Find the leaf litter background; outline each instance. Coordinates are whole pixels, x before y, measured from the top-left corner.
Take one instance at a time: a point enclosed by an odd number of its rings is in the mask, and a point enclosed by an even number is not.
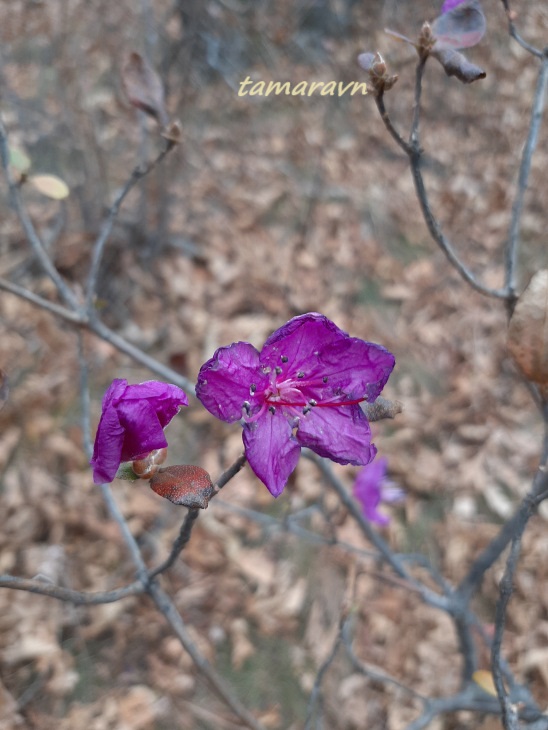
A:
[[[354,58],[364,50],[381,50],[401,79],[386,100],[396,122],[407,126],[412,112],[413,52],[381,32],[385,25],[411,35],[439,9],[426,2],[231,2],[134,4],[76,0],[64,3],[2,2],[2,113],[13,143],[27,150],[36,173],[56,173],[71,186],[66,206],[27,190],[24,197],[60,271],[76,288],[85,281],[91,244],[114,192],[139,160],[153,155],[159,144],[155,127],[127,105],[119,72],[130,51],[148,52],[167,85],[169,114],[183,122],[183,145],[127,199],[107,249],[97,301],[105,320],[133,343],[195,380],[199,366],[218,346],[242,339],[260,346],[269,333],[295,314],[317,309],[355,336],[382,343],[396,354],[397,367],[384,394],[405,403],[398,420],[374,425],[375,441],[407,495],[385,535],[396,550],[425,553],[450,580],[458,580],[528,489],[537,461],[541,430],[534,408],[505,351],[506,322],[503,307],[470,291],[429,241],[404,160],[385,133],[370,97],[237,97],[238,83],[248,75],[257,80],[365,80]],[[202,515],[182,557],[163,579],[201,650],[230,681],[241,698],[270,728],[301,728],[316,671],[333,644],[343,603],[354,586],[355,651],[364,660],[428,696],[447,694],[458,688],[460,661],[450,623],[392,580],[366,553],[313,544],[283,531],[284,519],[367,551],[359,532],[318,478],[314,466],[302,459],[288,488],[276,502],[248,469],[239,474]],[[0,416],[0,571],[30,577],[40,574],[73,589],[106,590],[133,580],[133,569],[116,527],[108,521],[83,453],[75,334],[69,326],[4,292],[0,297],[0,365],[8,374],[12,393]],[[208,690],[174,637],[146,599],[132,598],[103,606],[81,608],[5,589],[0,592],[0,728],[61,729],[234,728],[230,715]],[[424,100],[424,139],[433,204],[465,261],[492,287],[502,282],[501,255],[536,72],[530,60],[507,36],[502,6],[487,1],[488,37],[468,55],[487,70],[487,79],[466,89],[429,63]],[[505,653],[519,677],[528,681],[541,705],[548,700],[547,514],[543,511],[528,527],[505,640]],[[364,678],[339,656],[323,680],[325,724],[332,729],[401,728],[418,713],[406,696]],[[194,402],[169,426],[170,462],[199,464],[216,476],[241,452],[240,428],[215,421]],[[165,556],[185,514],[144,487],[114,483],[115,494],[151,565]],[[523,226],[521,284],[545,264],[546,132],[535,157]],[[56,294],[33,260],[17,221],[8,208],[4,184],[0,225],[0,274],[53,300]],[[113,377],[145,380],[151,375],[98,339],[86,335],[95,426],[103,391]],[[540,3],[526,2],[519,7],[518,27],[528,40],[543,45],[548,15]],[[497,595],[500,566],[489,572],[474,606],[489,630]],[[432,722],[431,728],[478,728],[482,720],[464,713]],[[341,466],[335,470],[351,489],[355,469]]]

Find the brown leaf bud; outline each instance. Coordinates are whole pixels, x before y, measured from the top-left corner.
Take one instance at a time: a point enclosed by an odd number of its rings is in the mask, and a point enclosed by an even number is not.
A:
[[[179,120],[171,121],[162,131],[160,135],[170,142],[174,144],[180,144],[182,140],[182,126]]]
[[[420,57],[423,58],[429,54],[436,41],[436,39],[428,22],[425,22],[422,27],[417,42],[417,51]]]
[[[372,54],[362,54],[358,59],[361,67],[369,71],[370,82],[372,87],[378,95],[390,89],[394,85],[398,78],[396,75],[389,75],[386,64],[380,53],[376,53],[373,57]]]
[[[384,78],[387,72],[386,64],[380,53],[377,52],[371,65],[370,70],[371,75],[373,75],[379,78]]]
[[[548,269],[544,269],[535,274],[519,298],[510,321],[508,333],[508,348],[514,360],[527,379],[542,386],[548,386]]]
[[[151,479],[150,486],[156,493],[174,503],[189,508],[206,508],[214,492],[214,488],[209,474],[202,467],[191,465],[177,465],[159,469]]]

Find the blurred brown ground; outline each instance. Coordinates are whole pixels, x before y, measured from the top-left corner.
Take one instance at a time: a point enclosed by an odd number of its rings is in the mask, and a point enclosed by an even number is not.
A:
[[[395,121],[407,130],[412,110],[413,54],[381,31],[386,26],[411,35],[439,9],[426,2],[256,2],[217,0],[205,3],[1,1],[0,106],[13,143],[27,151],[35,171],[57,173],[73,191],[65,206],[26,190],[25,201],[60,271],[77,289],[85,280],[90,248],[112,196],[139,160],[151,157],[160,144],[154,124],[130,109],[121,87],[119,70],[130,50],[147,53],[167,84],[169,113],[183,122],[183,145],[127,199],[109,241],[97,303],[111,328],[194,380],[200,365],[219,346],[244,339],[260,346],[269,333],[295,314],[318,309],[351,334],[383,344],[396,354],[397,366],[384,395],[403,401],[406,410],[396,421],[374,425],[376,444],[408,496],[385,534],[396,550],[426,553],[450,580],[458,580],[528,488],[537,464],[541,430],[534,408],[505,351],[506,316],[501,305],[470,291],[431,243],[420,215],[405,161],[383,129],[371,97],[237,97],[238,83],[248,75],[257,80],[365,80],[354,59],[363,50],[380,50],[400,79],[386,101]],[[231,682],[242,700],[272,728],[301,728],[317,667],[331,648],[348,579],[358,569],[355,652],[416,690],[435,697],[458,689],[460,661],[451,624],[411,593],[379,579],[376,563],[339,548],[320,548],[281,532],[267,534],[259,523],[212,502],[178,564],[163,579],[203,652]],[[77,590],[105,590],[133,580],[132,565],[116,528],[108,522],[83,452],[79,410],[76,336],[69,326],[6,293],[0,293],[0,366],[10,376],[11,398],[0,414],[0,571],[30,577],[40,573]],[[225,708],[213,698],[167,627],[145,598],[83,609],[4,589],[0,593],[0,728],[119,730],[233,728]],[[502,252],[535,80],[534,63],[507,36],[502,5],[487,3],[488,35],[468,56],[488,71],[486,80],[465,88],[431,62],[426,73],[423,120],[428,185],[435,209],[463,259],[490,286],[502,285]],[[529,682],[541,707],[548,701],[548,596],[544,569],[548,548],[545,512],[529,524],[505,642],[506,655],[519,677]],[[322,485],[313,466],[302,459],[293,480],[277,502],[246,469],[223,491],[222,500],[280,518],[311,506],[301,524],[366,549],[359,532]],[[343,659],[334,663],[324,681],[326,726],[335,730],[404,727],[418,712],[405,697],[364,679]],[[211,419],[195,402],[169,426],[171,463],[198,463],[216,476],[240,452],[240,429]],[[184,515],[147,489],[119,482],[113,490],[151,565],[166,554]],[[543,129],[526,199],[520,282],[545,265],[547,135]],[[52,300],[56,293],[33,259],[1,186],[0,274]],[[136,382],[152,376],[104,343],[86,335],[95,425],[103,391],[114,376]],[[545,44],[548,13],[541,3],[525,2],[519,8],[518,26],[529,42]],[[474,607],[489,628],[497,595],[498,566],[488,574]],[[431,723],[435,729],[478,728],[478,718],[463,714]],[[341,466],[336,471],[350,488],[356,470]]]

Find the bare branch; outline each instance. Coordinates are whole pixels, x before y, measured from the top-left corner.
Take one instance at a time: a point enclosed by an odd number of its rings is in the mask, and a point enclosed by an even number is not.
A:
[[[387,130],[392,137],[401,149],[409,156],[412,151],[411,147],[399,133],[393,124],[384,103],[384,92],[382,91],[375,96],[375,102],[381,118]]]
[[[72,311],[58,304],[51,302],[16,284],[10,282],[2,277],[0,277],[0,288],[32,303],[60,317],[73,324],[80,325],[84,324],[86,320],[84,315],[78,312]]]
[[[519,730],[517,710],[506,690],[503,680],[503,669],[501,661],[501,652],[507,609],[513,590],[513,579],[518,563],[522,537],[530,518],[536,511],[538,506],[548,495],[547,489],[538,493],[526,497],[520,510],[521,519],[513,536],[511,548],[506,564],[505,570],[499,588],[500,595],[497,604],[495,618],[495,630],[492,647],[491,660],[493,677],[501,707],[503,723],[505,730]],[[546,463],[543,468],[546,476]]]
[[[508,23],[508,28],[510,36],[523,48],[534,56],[541,58],[546,54],[543,51],[533,46],[523,39],[517,30],[513,20],[513,14],[509,6],[508,0],[501,0],[506,12]]]
[[[173,369],[168,367],[138,348],[110,329],[98,319],[93,316],[87,324],[88,329],[105,341],[109,343],[119,350],[146,367],[150,370],[169,382],[178,386],[190,394],[194,394],[194,384],[189,380]]]
[[[11,203],[24,230],[27,239],[35,255],[43,269],[53,282],[61,298],[77,313],[80,309],[80,305],[73,291],[64,281],[53,264],[31,220],[22,204],[19,187],[14,180],[11,172],[7,132],[0,118],[0,159],[9,190]]]
[[[536,85],[527,140],[523,151],[518,178],[516,194],[512,208],[511,221],[505,255],[506,260],[505,275],[505,284],[510,295],[515,299],[516,289],[516,274],[518,259],[519,239],[524,198],[528,184],[533,154],[536,147],[544,110],[546,88],[548,81],[548,54],[542,57]]]
[[[383,560],[390,566],[399,577],[407,581],[410,587],[417,591],[427,604],[450,613],[450,606],[447,598],[434,592],[415,579],[408,571],[403,560],[393,552],[385,542],[375,531],[363,516],[358,506],[349,494],[342,483],[334,475],[329,463],[305,448],[302,453],[307,458],[314,462],[324,477],[331,489],[336,492],[339,498],[352,517],[356,521],[365,537],[375,546]]]
[[[92,310],[100,267],[106,243],[110,235],[121,205],[131,190],[135,187],[137,183],[151,172],[166,156],[172,149],[176,146],[174,142],[167,140],[164,148],[159,154],[151,163],[144,167],[136,167],[118,194],[109,210],[100,232],[94,244],[89,275],[86,290],[86,308],[88,312]]]
[[[514,516],[504,524],[498,534],[473,563],[464,579],[458,587],[457,592],[465,601],[469,601],[473,594],[480,586],[485,576],[486,571],[494,564],[517,534],[524,529],[531,515],[531,499],[535,503],[536,495],[544,494],[548,488],[548,471],[542,465],[537,472],[530,492],[521,504]],[[546,463],[546,454],[543,454],[543,464]]]
[[[487,296],[502,299],[507,299],[509,295],[507,289],[492,289],[479,282],[474,275],[463,263],[457,255],[451,243],[443,233],[430,205],[421,170],[422,152],[420,145],[419,125],[420,119],[420,102],[422,91],[422,78],[424,70],[424,61],[422,58],[417,65],[415,88],[414,111],[409,143],[406,142],[392,124],[384,103],[384,96],[382,91],[375,96],[376,105],[382,120],[389,133],[408,157],[417,195],[423,216],[431,236],[443,252],[450,263],[464,280],[475,290]]]
[[[342,642],[344,620],[341,620],[339,628],[331,649],[328,655],[320,667],[316,675],[314,683],[308,703],[304,730],[310,730],[312,726],[312,719],[316,705],[319,704],[321,707],[321,686],[324,676],[333,662],[338,652]]]
[[[130,343],[122,337],[111,330],[96,317],[89,318],[81,310],[73,311],[48,301],[24,288],[0,278],[0,288],[28,301],[60,317],[68,322],[85,328],[144,366],[164,379],[180,387],[190,394],[194,394],[194,384],[179,373],[165,365]]]
[[[26,579],[6,574],[0,576],[0,587],[10,588],[42,595],[78,605],[95,605],[115,602],[129,596],[142,594],[145,590],[139,580],[124,587],[110,591],[102,592],[82,592],[61,587],[42,580],[32,579]]]
[[[345,622],[342,628],[342,638],[344,647],[348,657],[353,665],[354,670],[375,681],[387,685],[391,685],[425,704],[429,702],[428,698],[408,687],[389,675],[366,665],[358,658],[353,649],[352,644],[351,619],[350,616]]]
[[[169,555],[164,562],[148,574],[149,579],[151,579],[167,570],[173,565],[191,537],[192,530],[200,512],[200,508],[191,508],[188,511],[184,521],[180,529],[180,532],[173,545]],[[219,478],[215,484],[210,500],[217,495],[222,488],[239,472],[246,462],[245,454],[242,454]]]
[[[148,591],[157,607],[165,617],[184,648],[191,657],[198,669],[204,676],[218,695],[232,710],[245,725],[252,730],[266,730],[263,724],[259,722],[233,694],[231,690],[213,667],[201,653],[192,640],[180,615],[171,599],[153,580],[148,587]]]
[[[190,539],[193,527],[199,515],[199,508],[189,508],[183,522],[178,536],[174,542],[168,558],[156,568],[148,573],[149,579],[153,578],[169,569],[175,562]]]
[[[238,472],[242,469],[246,462],[246,458],[245,454],[241,454],[236,460],[217,480],[214,485],[214,495],[216,495]]]

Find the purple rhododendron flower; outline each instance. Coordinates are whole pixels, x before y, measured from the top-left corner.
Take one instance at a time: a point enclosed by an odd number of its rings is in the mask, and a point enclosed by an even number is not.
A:
[[[102,406],[102,413],[95,440],[93,457],[90,463],[93,468],[93,479],[96,484],[107,483],[113,480],[121,463],[142,458],[153,450],[167,447],[167,442],[163,430],[177,413],[182,405],[188,405],[188,399],[185,393],[177,386],[154,381],[149,381],[129,386],[125,379],[115,379],[109,387],[104,396]]]
[[[252,469],[275,497],[281,493],[297,463],[301,447],[308,447],[319,455],[342,464],[366,465],[373,459],[376,453],[368,421],[359,405],[363,401],[374,401],[382,390],[394,366],[394,356],[381,346],[351,337],[323,315],[309,313],[292,319],[269,337],[260,353],[250,343],[240,342],[219,349],[200,369],[195,394],[210,413],[229,423],[241,420],[246,457]]]
[[[364,515],[370,521],[385,526],[391,521],[389,517],[377,510],[381,502],[394,502],[403,499],[403,490],[395,486],[386,478],[387,458],[379,458],[363,468],[359,473],[356,479],[353,490],[354,495],[362,505]]]

